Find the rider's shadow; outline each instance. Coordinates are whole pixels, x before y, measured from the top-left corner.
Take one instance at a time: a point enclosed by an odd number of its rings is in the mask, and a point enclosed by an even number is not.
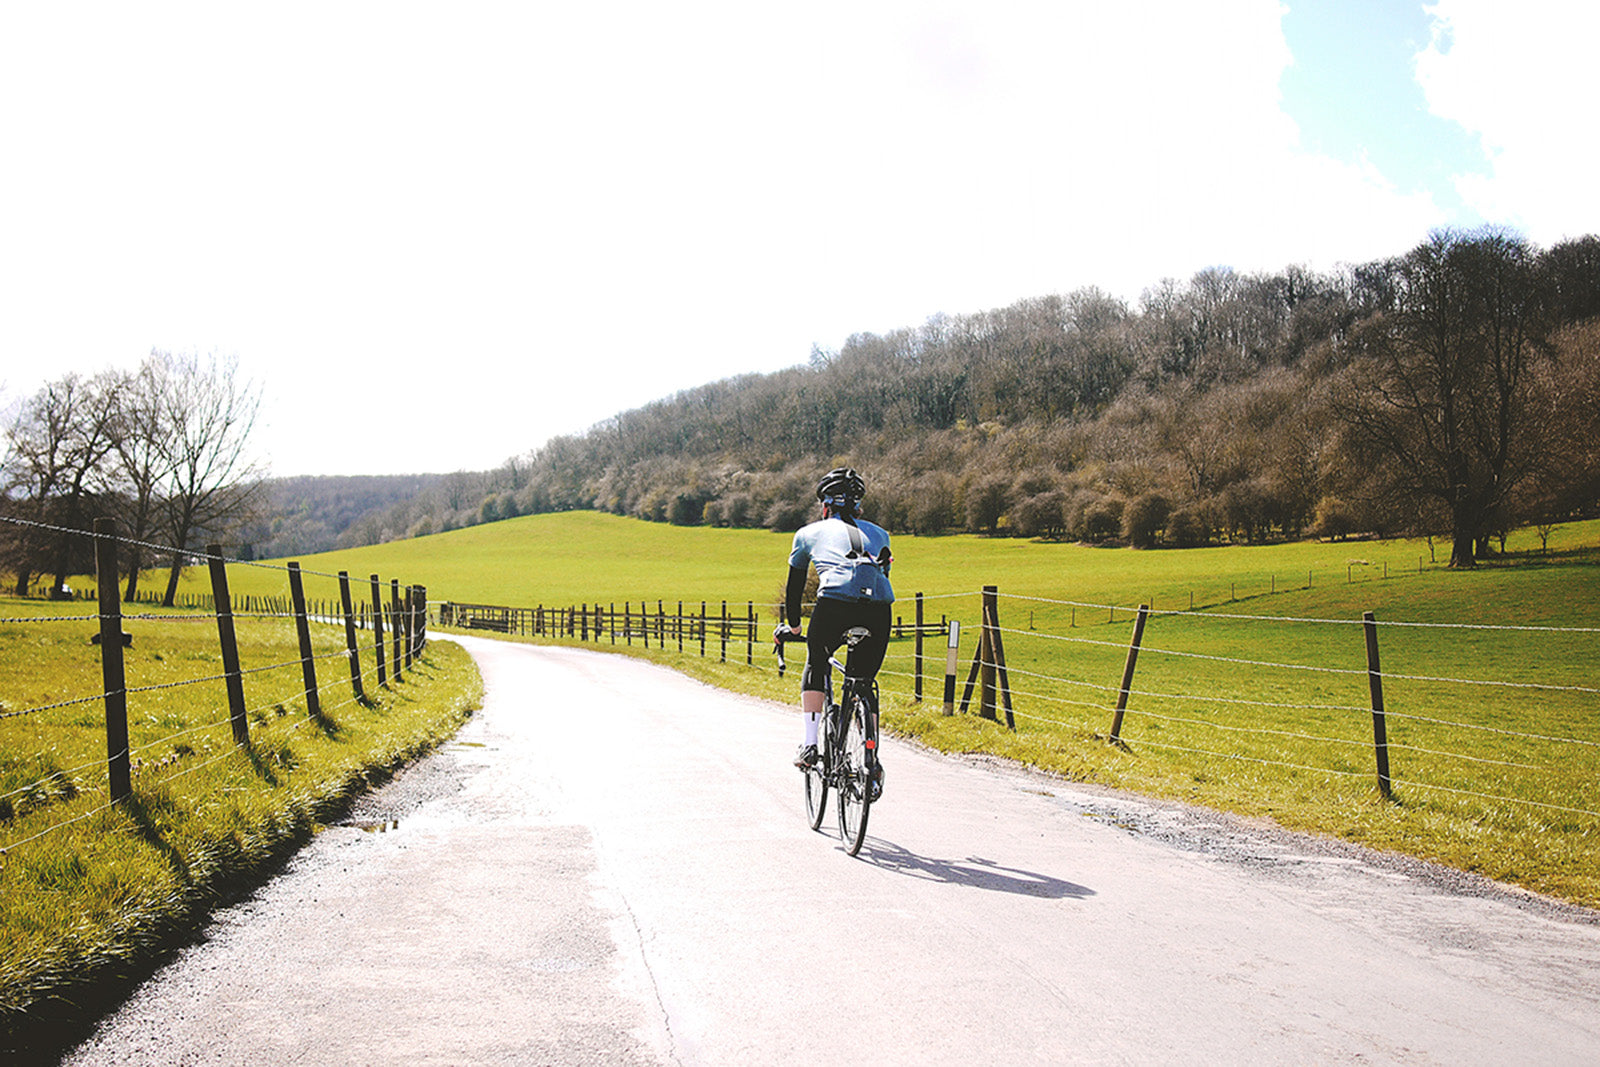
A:
[[[1094,891],[1071,882],[1038,873],[1004,866],[990,860],[974,857],[959,861],[944,860],[921,856],[881,839],[871,838],[861,853],[862,858],[885,869],[917,878],[982,889],[1050,899],[1082,899],[1096,895]]]

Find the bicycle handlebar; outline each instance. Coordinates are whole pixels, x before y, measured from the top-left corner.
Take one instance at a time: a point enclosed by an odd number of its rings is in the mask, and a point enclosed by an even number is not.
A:
[[[782,677],[786,669],[786,661],[783,649],[784,643],[795,642],[803,642],[807,639],[804,634],[797,634],[793,632],[785,625],[780,624],[774,631],[773,635],[774,643],[774,653],[778,661],[779,676]]]

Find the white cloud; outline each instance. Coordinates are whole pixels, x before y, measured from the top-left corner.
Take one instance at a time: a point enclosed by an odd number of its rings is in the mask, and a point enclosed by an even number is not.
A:
[[[1594,195],[1596,165],[1600,159],[1585,124],[1593,97],[1593,49],[1600,36],[1600,8],[1583,0],[1524,0],[1513,5],[1480,0],[1439,0],[1428,9],[1435,20],[1435,39],[1417,58],[1417,75],[1433,113],[1458,123],[1480,138],[1490,160],[1490,175],[1464,175],[1456,181],[1461,196],[1485,217],[1518,226],[1541,245],[1600,230],[1600,202]]]
[[[268,446],[278,472],[476,468],[683,387],[804,361],[810,346],[1092,284],[1132,297],[1145,285],[1222,262],[1246,270],[1366,259],[1406,249],[1443,218],[1428,196],[1401,196],[1373,170],[1307,154],[1278,104],[1277,82],[1289,60],[1278,1],[1101,3],[824,0],[809,6],[639,0],[604,5],[291,3],[246,10],[226,5],[14,5],[0,23],[0,146],[14,164],[0,174],[0,349],[14,390],[63,372],[136,362],[151,346],[237,353],[246,372],[267,385]],[[369,427],[402,411],[425,427],[373,452]]]

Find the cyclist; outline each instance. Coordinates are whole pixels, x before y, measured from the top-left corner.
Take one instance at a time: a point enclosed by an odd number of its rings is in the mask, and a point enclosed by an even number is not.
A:
[[[849,676],[872,679],[882,665],[890,632],[894,596],[888,575],[892,561],[888,532],[858,516],[866,485],[858,472],[843,466],[824,475],[815,489],[825,517],[800,529],[793,540],[785,600],[785,620],[792,634],[800,634],[801,605],[810,563],[816,567],[819,585],[807,639],[807,659],[802,678],[801,706],[804,722],[804,740],[795,759],[795,765],[805,770],[816,764],[819,726],[825,707],[830,655],[844,642],[847,630],[862,626],[870,633],[850,650],[846,666]],[[882,780],[875,751],[868,756],[874,779]]]

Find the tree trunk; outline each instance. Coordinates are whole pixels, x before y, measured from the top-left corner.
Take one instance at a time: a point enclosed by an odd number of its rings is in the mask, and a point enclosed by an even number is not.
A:
[[[1474,549],[1474,539],[1472,531],[1464,526],[1458,521],[1453,532],[1451,557],[1448,566],[1452,568],[1471,568],[1476,566],[1477,558]]]
[[[135,546],[131,550],[130,555],[128,576],[124,598],[124,602],[133,604],[136,600],[141,563],[139,547]]]
[[[182,552],[174,553],[174,554],[162,606],[170,608],[174,606],[176,593],[182,570]]]

